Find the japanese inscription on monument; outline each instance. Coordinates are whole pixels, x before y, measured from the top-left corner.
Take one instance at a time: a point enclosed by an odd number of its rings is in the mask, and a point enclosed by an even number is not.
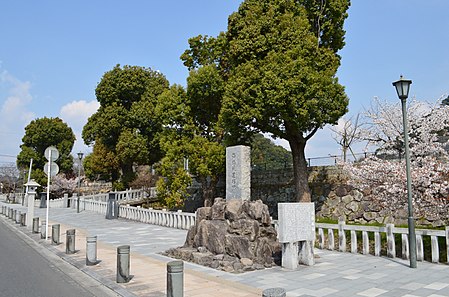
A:
[[[250,163],[250,147],[239,145],[239,146],[226,147],[226,199],[235,199],[250,200],[250,184],[251,180],[250,171],[251,170]]]

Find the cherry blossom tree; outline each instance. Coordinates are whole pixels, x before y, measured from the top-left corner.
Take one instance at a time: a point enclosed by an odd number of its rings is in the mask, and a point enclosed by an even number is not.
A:
[[[442,220],[447,218],[440,217],[446,212],[440,211],[448,208],[449,188],[449,169],[448,138],[444,137],[449,123],[449,106],[441,104],[441,99],[434,104],[419,102],[415,100],[411,101],[408,107],[411,161],[412,189],[416,217],[432,216]],[[371,192],[373,198],[382,206],[395,210],[403,208],[406,204],[406,176],[405,161],[400,158],[392,158],[392,156],[402,154],[403,134],[401,107],[399,103],[391,104],[375,98],[373,105],[366,113],[365,117],[371,121],[361,130],[361,138],[377,146],[378,155],[369,157],[359,162],[350,164],[346,162],[343,166],[349,174],[352,185],[366,192]]]
[[[80,177],[74,178],[68,178],[63,174],[59,174],[53,177],[52,176],[51,182],[50,191],[58,198],[62,197],[64,193],[66,193],[70,195],[76,191],[78,183],[78,178]]]
[[[410,146],[412,157],[436,154],[445,153],[444,148],[446,141],[442,141],[440,132],[445,130],[449,125],[449,106],[441,104],[443,96],[433,104],[412,100],[407,107],[407,112],[409,124],[409,128]],[[402,110],[400,102],[392,103],[387,102],[375,97],[370,108],[364,114],[366,120],[363,127],[360,131],[360,138],[372,145],[376,146],[378,153],[402,155],[404,146],[403,141]]]

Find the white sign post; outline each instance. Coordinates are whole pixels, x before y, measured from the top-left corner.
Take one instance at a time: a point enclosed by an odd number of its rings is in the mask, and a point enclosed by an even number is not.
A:
[[[282,246],[282,267],[293,270],[297,269],[299,264],[304,264],[309,266],[314,265],[314,258],[313,243],[315,239],[315,212],[314,203],[278,203],[278,208],[279,226],[278,231],[279,241]]]
[[[51,177],[56,175],[59,171],[59,167],[58,166],[54,161],[55,161],[59,158],[59,154],[58,150],[54,147],[52,146],[48,146],[50,147],[47,147],[44,153],[45,156],[48,161],[44,166],[44,171],[47,175],[47,187],[46,220],[46,226],[45,239],[48,240],[49,238],[48,234],[49,228],[49,207],[50,187],[50,183]]]

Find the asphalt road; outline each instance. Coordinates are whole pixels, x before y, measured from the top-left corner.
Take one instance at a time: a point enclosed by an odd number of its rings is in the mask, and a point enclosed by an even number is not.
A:
[[[103,297],[118,296],[116,294],[90,278],[82,272],[77,270],[59,258],[51,254],[36,243],[22,236],[16,235],[12,227],[8,226],[8,222],[0,220],[0,297]]]

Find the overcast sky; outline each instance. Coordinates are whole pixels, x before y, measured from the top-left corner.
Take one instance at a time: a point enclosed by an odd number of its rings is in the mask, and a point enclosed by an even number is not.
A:
[[[105,0],[51,1],[47,0],[33,1],[1,1],[0,9],[0,163],[15,162],[14,156],[18,154],[25,127],[32,119],[43,117],[61,117],[75,132],[77,139],[73,153],[80,151],[88,153],[91,149],[83,145],[80,133],[87,119],[98,107],[94,91],[103,74],[113,68],[116,64],[145,66],[162,72],[170,82],[184,85],[188,74],[179,57],[188,46],[187,39],[200,34],[215,35],[226,29],[228,15],[237,9],[241,1],[229,0],[152,1],[148,0],[115,1]],[[398,79],[400,74],[413,80],[411,95],[419,100],[434,101],[440,96],[449,92],[449,17],[449,0],[420,1],[416,0],[353,0],[346,23],[346,47],[341,51],[342,63],[338,75],[350,99],[349,115],[361,112],[375,95],[389,101],[398,100],[391,82]],[[308,158],[340,154],[338,146],[331,137],[329,130],[325,129],[317,134],[309,143],[306,150]]]

